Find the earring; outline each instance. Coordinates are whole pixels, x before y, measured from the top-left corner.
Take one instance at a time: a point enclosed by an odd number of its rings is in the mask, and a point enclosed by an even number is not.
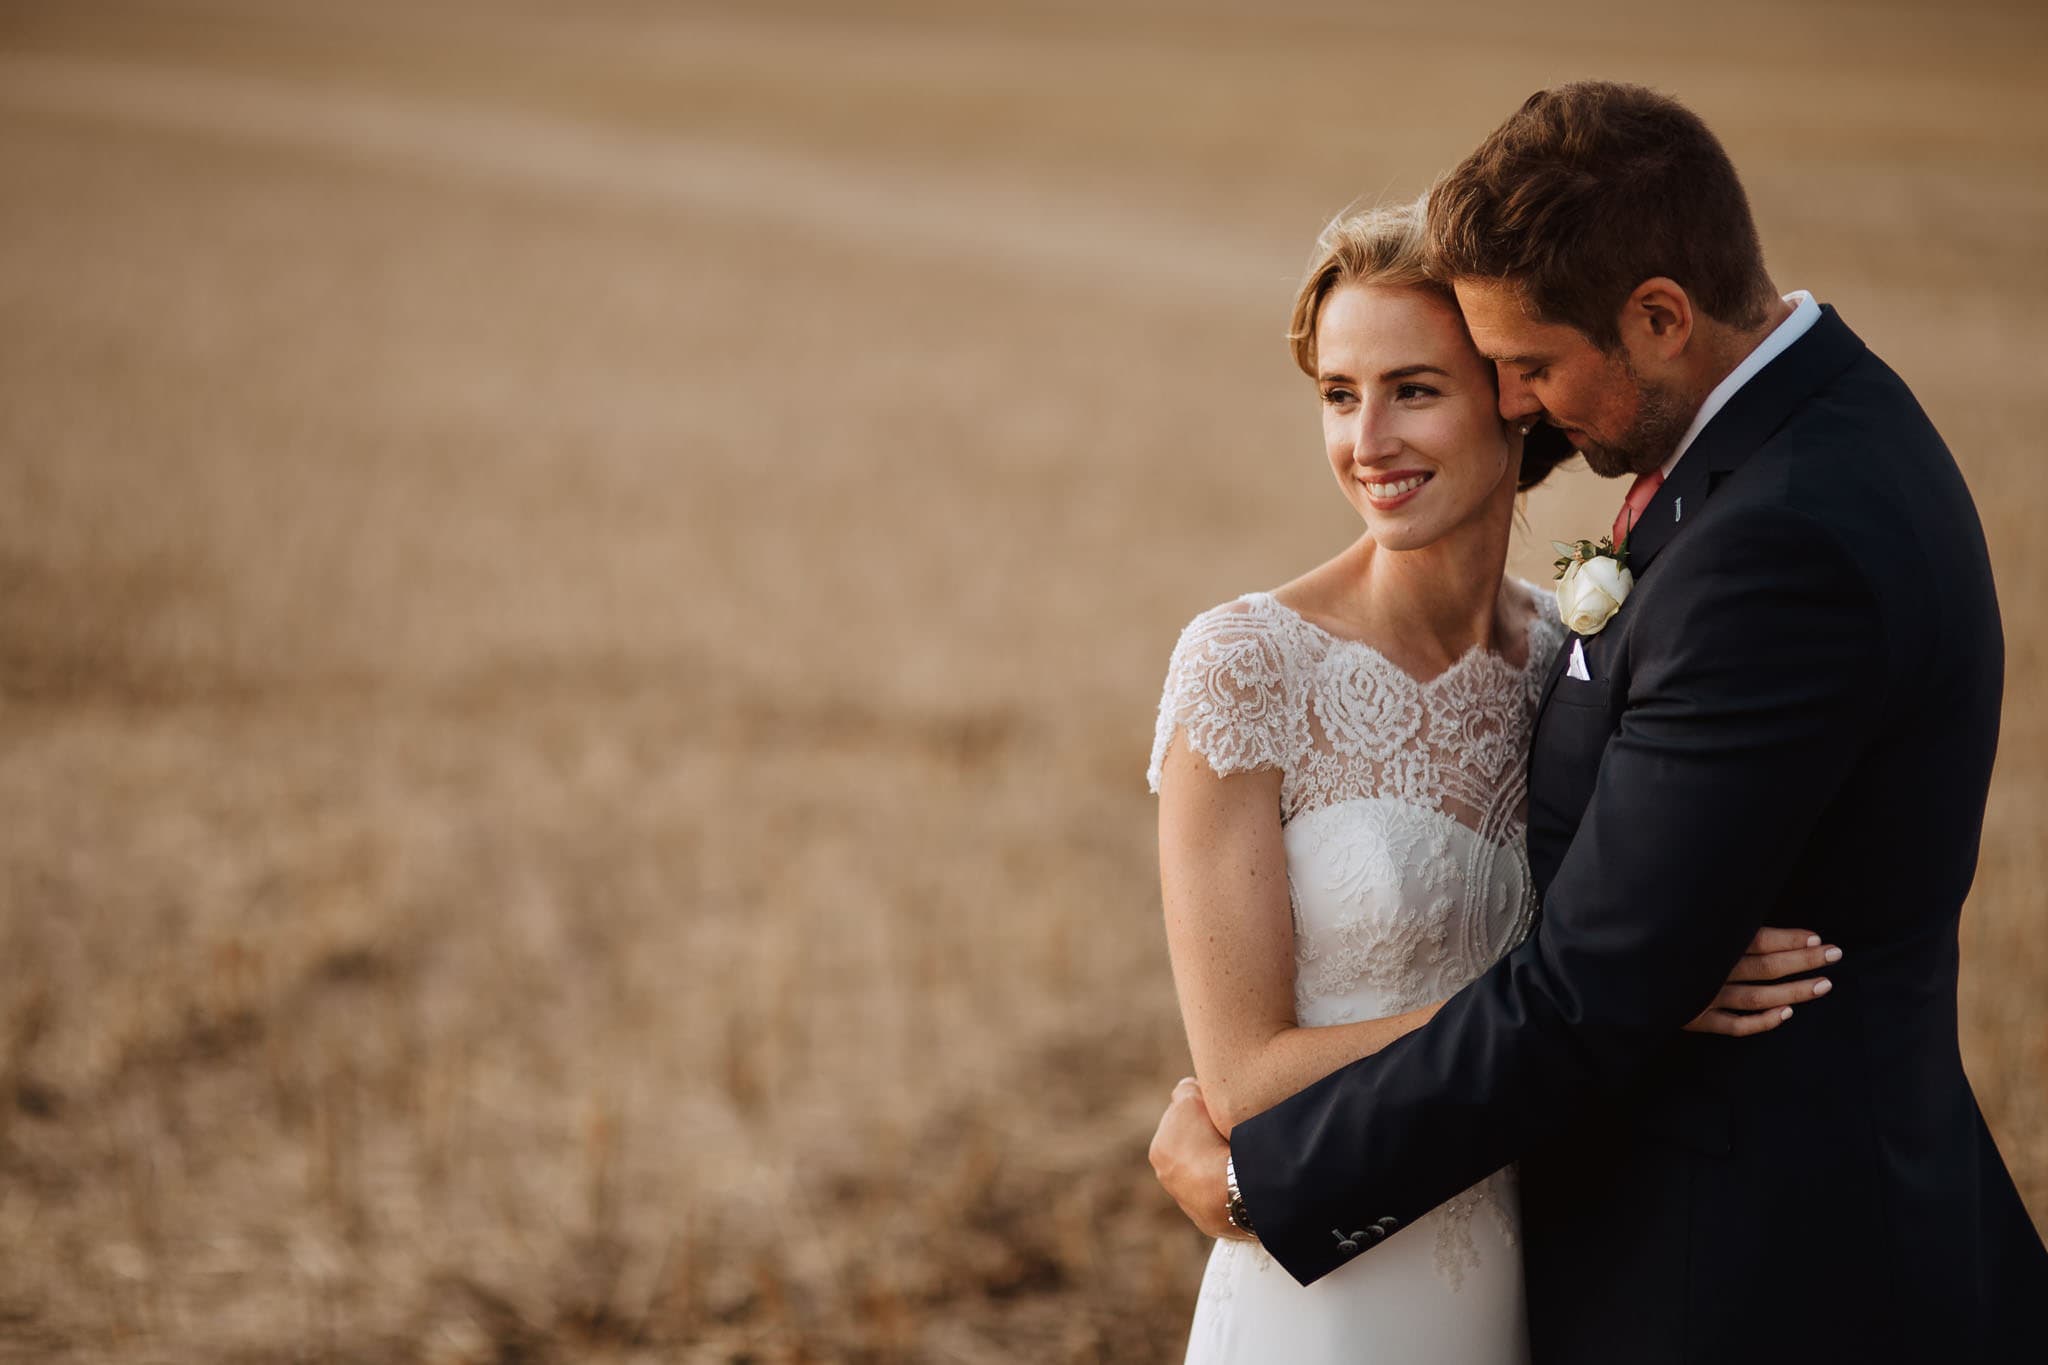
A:
[[[1529,435],[1533,429],[1533,424],[1524,424],[1519,427],[1520,434],[1525,437]]]

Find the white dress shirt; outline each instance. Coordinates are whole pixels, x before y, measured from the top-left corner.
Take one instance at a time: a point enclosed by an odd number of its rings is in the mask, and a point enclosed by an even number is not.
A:
[[[1821,317],[1821,309],[1809,292],[1798,290],[1784,296],[1784,301],[1793,305],[1793,312],[1758,344],[1708,395],[1672,454],[1661,466],[1661,473],[1668,478],[1699,433],[1745,383],[1807,332]]]

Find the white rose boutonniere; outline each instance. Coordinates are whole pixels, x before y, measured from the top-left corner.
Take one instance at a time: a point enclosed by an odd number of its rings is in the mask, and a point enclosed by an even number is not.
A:
[[[1555,562],[1558,580],[1556,592],[1561,618],[1568,629],[1582,637],[1598,634],[1619,609],[1633,588],[1633,575],[1626,566],[1627,544],[1617,547],[1607,537],[1596,543],[1585,539],[1574,543],[1552,542],[1560,556]]]

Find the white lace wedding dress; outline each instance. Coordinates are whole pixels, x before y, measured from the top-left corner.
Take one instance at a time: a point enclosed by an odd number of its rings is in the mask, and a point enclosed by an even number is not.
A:
[[[1331,1025],[1403,1012],[1455,993],[1525,936],[1534,908],[1524,841],[1526,762],[1534,713],[1545,672],[1565,636],[1549,593],[1523,582],[1531,613],[1524,665],[1475,648],[1430,682],[1417,682],[1368,645],[1331,635],[1262,592],[1205,611],[1186,628],[1172,654],[1148,776],[1156,793],[1165,752],[1177,734],[1222,774],[1265,768],[1282,770],[1281,816],[1294,920],[1297,1020],[1304,1026]],[[1431,1365],[1508,1365],[1528,1359],[1512,1168],[1474,1186],[1306,1289],[1252,1243],[1218,1242],[1201,1285],[1187,1355],[1189,1364],[1426,1362]]]

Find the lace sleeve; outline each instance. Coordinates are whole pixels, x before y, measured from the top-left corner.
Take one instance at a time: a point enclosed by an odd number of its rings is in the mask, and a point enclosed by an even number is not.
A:
[[[1290,741],[1296,710],[1282,623],[1256,608],[1255,599],[1240,599],[1199,615],[1183,632],[1173,652],[1160,705],[1147,780],[1151,791],[1157,794],[1164,760],[1176,731],[1221,776],[1264,768],[1285,768],[1296,747]]]

